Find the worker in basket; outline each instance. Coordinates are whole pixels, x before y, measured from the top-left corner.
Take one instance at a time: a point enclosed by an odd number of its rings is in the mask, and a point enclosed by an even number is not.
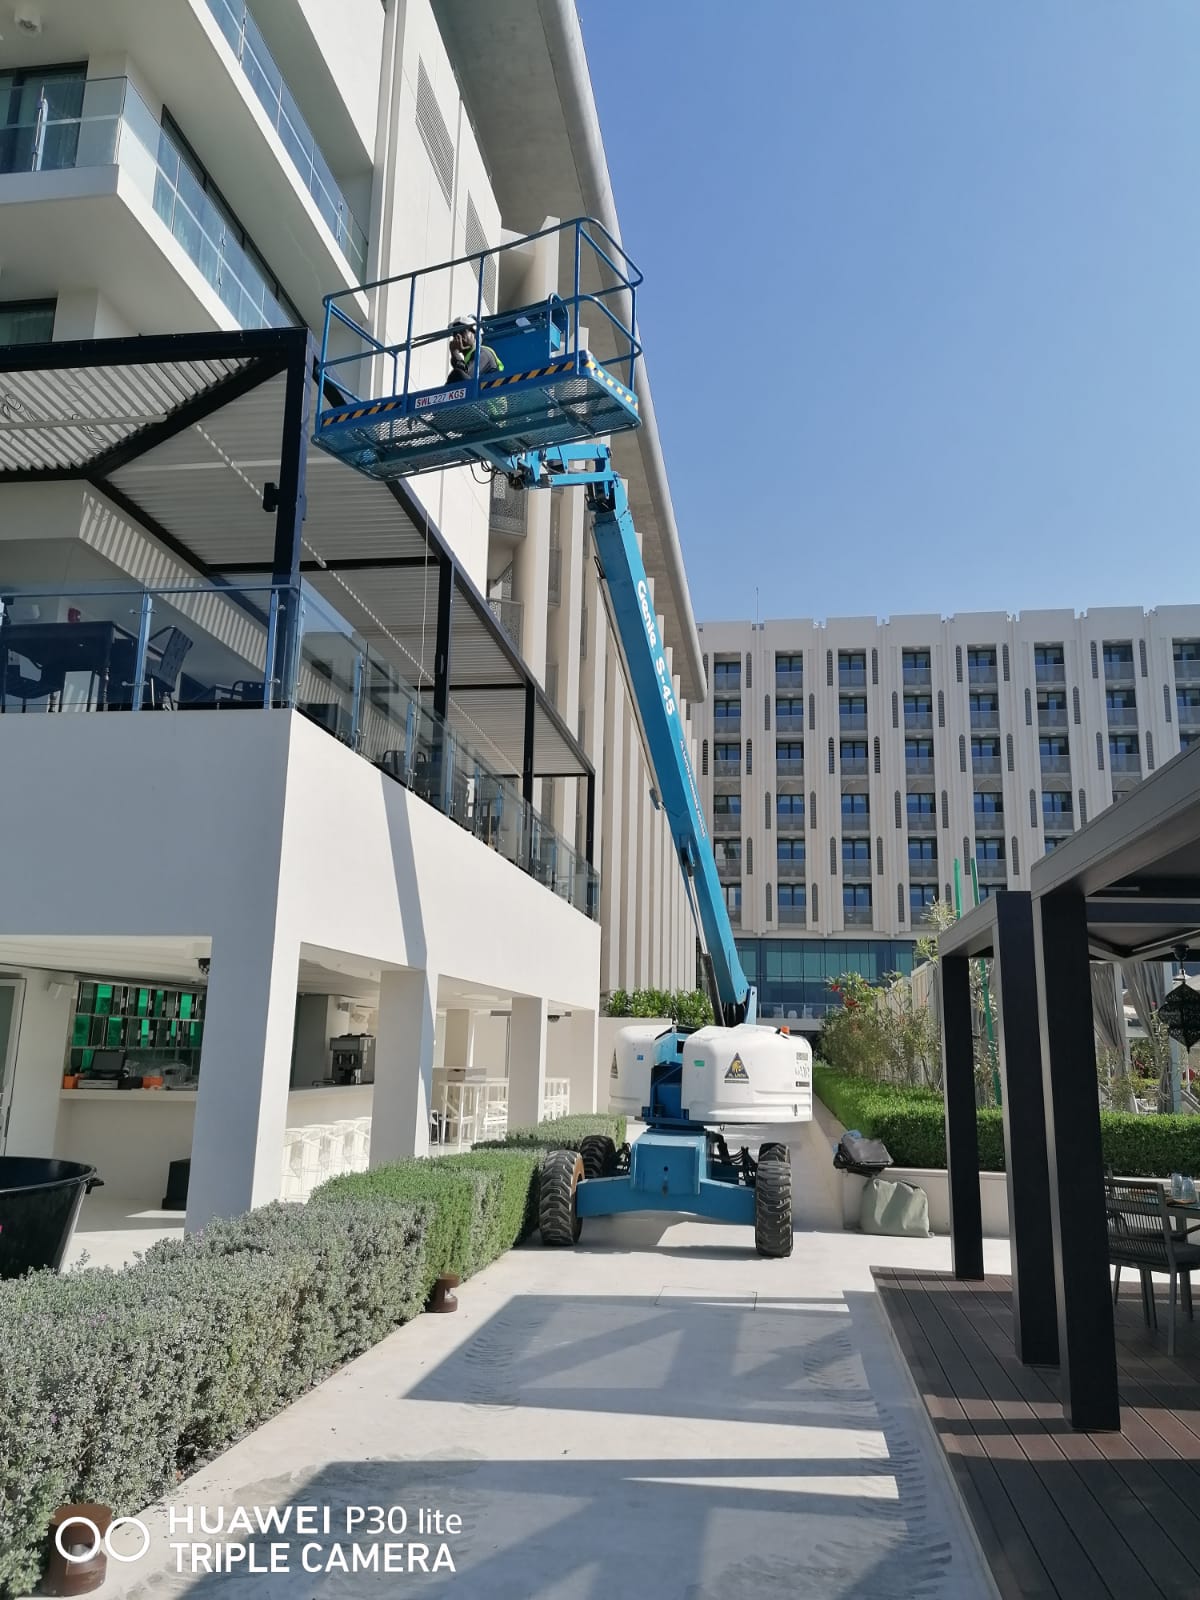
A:
[[[478,323],[473,313],[458,318],[451,324],[450,355],[451,368],[447,381],[448,385],[460,384],[476,376],[475,362],[478,339]],[[484,344],[479,351],[478,375],[481,380],[503,371],[503,364],[493,349]]]

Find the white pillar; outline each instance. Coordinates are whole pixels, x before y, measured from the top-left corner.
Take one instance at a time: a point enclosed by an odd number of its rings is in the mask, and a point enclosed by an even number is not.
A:
[[[596,1012],[573,1009],[570,1018],[559,1024],[568,1030],[566,1058],[566,1074],[570,1083],[570,1112],[572,1115],[597,1111],[598,1078],[597,1073],[598,1024]]]
[[[436,1023],[436,975],[425,970],[384,970],[381,980],[376,1047],[370,1159],[372,1167],[402,1158],[428,1155],[432,1078]]]
[[[444,1054],[444,1064],[448,1067],[470,1069],[473,1065],[474,1039],[474,1014],[467,1009],[449,1009],[446,1013],[446,1024]]]
[[[213,941],[191,1158],[186,1225],[189,1232],[201,1229],[215,1218],[233,1216],[279,1199],[296,1007],[299,945],[276,940],[273,903],[269,920],[252,918]]]
[[[510,1027],[508,1123],[510,1127],[532,1126],[541,1120],[546,1072],[548,1006],[544,997],[513,997]]]

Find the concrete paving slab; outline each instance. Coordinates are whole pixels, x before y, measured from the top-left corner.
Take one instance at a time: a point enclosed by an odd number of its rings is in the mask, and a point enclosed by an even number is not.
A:
[[[111,1567],[100,1600],[370,1598],[399,1592],[487,1600],[609,1600],[648,1593],[660,1600],[725,1600],[736,1594],[831,1600],[974,1600],[994,1593],[874,1299],[868,1267],[881,1262],[937,1268],[949,1265],[948,1240],[889,1240],[846,1234],[799,1233],[789,1261],[759,1261],[747,1231],[637,1217],[590,1222],[578,1250],[518,1249],[462,1288],[457,1315],[419,1317],[201,1471],[169,1501],[145,1513],[151,1545],[143,1559]],[[328,1507],[329,1531],[285,1532],[219,1534],[237,1508]],[[284,1571],[203,1570],[231,1540],[269,1564],[273,1542]],[[993,1271],[1007,1267],[1007,1246],[988,1242]],[[137,1550],[135,1528],[116,1535]]]

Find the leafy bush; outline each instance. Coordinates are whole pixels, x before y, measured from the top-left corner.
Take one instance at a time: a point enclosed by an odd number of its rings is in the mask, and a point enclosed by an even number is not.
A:
[[[5,1436],[0,1471],[0,1594],[26,1593],[37,1581],[50,1514],[64,1502],[93,1500],[132,1514],[175,1485],[179,1475],[271,1416],[336,1364],[360,1352],[420,1307],[426,1215],[412,1207],[360,1202],[353,1206],[326,1206],[322,1216],[303,1207],[275,1206],[155,1247],[137,1264],[121,1271],[40,1272],[0,1285],[0,1408]]]
[[[822,1062],[814,1065],[814,1089],[821,1101],[846,1126],[883,1141],[897,1166],[934,1169],[946,1167],[944,1108],[941,1096],[930,1091],[878,1083],[835,1071]],[[1174,1171],[1200,1174],[1200,1116],[1099,1112],[1104,1160],[1114,1173],[1122,1176],[1164,1178]],[[1002,1112],[994,1107],[976,1110],[981,1171],[1005,1170]]]
[[[547,1151],[557,1149],[578,1149],[583,1139],[590,1135],[609,1135],[618,1146],[625,1142],[627,1122],[625,1117],[608,1113],[571,1115],[542,1121],[533,1127],[510,1128],[502,1140],[486,1141],[476,1145],[475,1151],[521,1148]]]
[[[711,1002],[708,996],[700,990],[682,991],[668,991],[649,989],[633,991],[616,990],[608,997],[607,1016],[614,1017],[657,1019],[667,1018],[682,1027],[693,1028],[710,1025],[714,1020]]]

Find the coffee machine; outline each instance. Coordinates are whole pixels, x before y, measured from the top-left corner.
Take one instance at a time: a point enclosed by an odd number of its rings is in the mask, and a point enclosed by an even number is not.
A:
[[[330,1038],[329,1045],[332,1055],[332,1075],[334,1082],[340,1085],[369,1084],[374,1082],[374,1063],[375,1037],[369,1034],[348,1034]]]

